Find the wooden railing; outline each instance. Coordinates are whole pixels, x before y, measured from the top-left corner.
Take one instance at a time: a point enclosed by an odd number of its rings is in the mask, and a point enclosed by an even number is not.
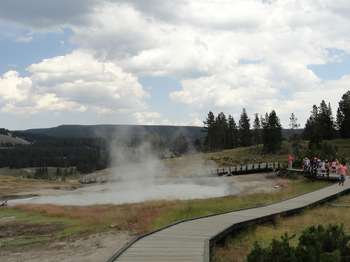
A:
[[[277,171],[281,169],[286,167],[286,165],[282,163],[278,162],[263,162],[263,163],[241,164],[233,166],[218,168],[212,172],[218,176],[231,176],[248,174],[255,173],[268,172]]]

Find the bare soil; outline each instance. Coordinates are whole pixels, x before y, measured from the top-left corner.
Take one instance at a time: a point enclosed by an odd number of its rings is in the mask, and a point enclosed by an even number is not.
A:
[[[60,242],[54,242],[48,245],[31,247],[31,248],[14,252],[10,251],[0,251],[1,262],[61,262],[61,261],[68,262],[105,262],[114,252],[118,250],[132,238],[128,233],[120,232],[110,232],[108,233],[102,233],[91,235],[87,237],[74,240],[68,240]]]
[[[19,236],[32,235],[51,235],[55,233],[56,231],[61,230],[63,229],[63,225],[57,224],[29,224],[13,222],[8,222],[10,223],[4,223],[0,224],[0,239],[3,238],[15,237]]]

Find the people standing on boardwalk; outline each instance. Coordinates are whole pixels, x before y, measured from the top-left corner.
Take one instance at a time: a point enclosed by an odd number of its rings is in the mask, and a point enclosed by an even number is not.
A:
[[[340,163],[338,168],[338,172],[340,176],[339,186],[340,185],[344,186],[345,179],[345,176],[349,175],[348,174],[348,170],[345,162],[341,163]]]

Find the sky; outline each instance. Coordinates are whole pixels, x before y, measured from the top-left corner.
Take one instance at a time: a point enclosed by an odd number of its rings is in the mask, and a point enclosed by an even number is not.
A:
[[[263,114],[275,108],[284,127],[288,127],[289,117],[293,111],[302,127],[309,115],[313,104],[318,104],[324,99],[331,103],[334,114],[341,97],[350,87],[350,1],[346,0],[124,0],[62,0],[58,1],[36,0],[0,0],[0,126],[13,130],[55,126],[63,124],[137,124],[190,125],[201,126],[208,112],[232,114],[237,122],[244,107],[252,119],[255,113]]]

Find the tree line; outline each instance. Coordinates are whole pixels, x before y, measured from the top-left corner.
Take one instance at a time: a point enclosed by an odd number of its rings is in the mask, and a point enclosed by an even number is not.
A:
[[[232,115],[227,116],[222,112],[216,116],[210,110],[204,123],[205,138],[204,141],[204,149],[207,151],[213,151],[238,147],[243,147],[262,144],[264,153],[272,153],[277,151],[281,148],[282,138],[282,126],[275,110],[262,116],[256,113],[252,125],[244,107],[237,124]],[[309,148],[321,148],[325,147],[329,151],[330,149],[328,145],[324,145],[323,140],[329,140],[337,138],[350,138],[350,90],[344,94],[339,102],[336,118],[335,120],[330,103],[327,104],[325,100],[322,100],[319,106],[313,105],[310,117],[306,121],[305,127],[300,138],[296,134],[292,134],[290,139],[292,143],[293,153],[297,153],[300,149],[300,139],[309,140]],[[290,127],[293,131],[301,126],[297,122],[296,116],[292,113],[290,119]]]
[[[204,143],[205,150],[211,151],[235,148],[235,147],[257,145],[262,143],[264,152],[275,152],[280,149],[282,141],[282,128],[279,117],[277,115],[274,109],[270,113],[266,113],[263,117],[256,114],[253,123],[252,129],[249,117],[244,107],[237,125],[233,115],[228,115],[228,117],[222,112],[216,116],[210,111],[204,123],[205,138]]]
[[[318,145],[324,140],[331,140],[337,138],[343,138],[345,139],[350,138],[350,90],[344,94],[339,102],[336,118],[334,118],[332,110],[330,103],[326,104],[325,100],[322,100],[319,106],[313,105],[312,109],[311,114],[307,120],[303,134],[303,138],[310,141],[310,145]]]

